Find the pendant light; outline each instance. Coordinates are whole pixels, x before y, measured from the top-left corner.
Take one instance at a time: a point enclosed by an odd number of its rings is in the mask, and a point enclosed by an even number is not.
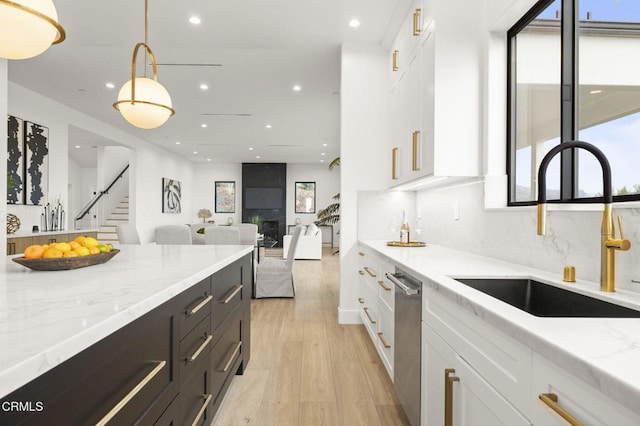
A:
[[[148,0],[145,0],[145,43],[137,43],[134,49],[131,67],[131,80],[124,84],[118,93],[118,101],[113,105],[131,125],[144,129],[152,129],[160,126],[166,122],[175,112],[172,108],[171,98],[168,92],[157,80],[157,66],[155,57],[148,43]],[[136,77],[136,59],[140,46],[144,48],[151,60],[153,72],[153,79],[146,77],[146,60],[145,63],[145,77]]]
[[[66,37],[64,29],[57,21],[57,13],[52,0],[0,0],[0,57],[8,59],[27,59],[38,55],[45,51],[53,44],[61,43]]]

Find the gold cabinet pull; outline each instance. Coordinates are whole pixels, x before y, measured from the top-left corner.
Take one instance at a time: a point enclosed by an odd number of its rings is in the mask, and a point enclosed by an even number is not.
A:
[[[371,324],[376,324],[376,322],[377,321],[373,320],[368,311],[369,311],[369,308],[365,308],[367,307],[363,308],[363,309]]]
[[[212,295],[208,295],[210,296],[207,296],[199,303],[193,308],[190,310],[186,310],[185,313],[187,316],[191,316],[195,314],[214,298],[213,297]]]
[[[203,396],[205,400],[196,417],[192,423],[191,426],[195,426],[200,422],[201,418],[210,402],[212,398],[212,394],[205,394]]]
[[[200,354],[205,348],[209,342],[211,342],[213,335],[209,334],[205,339],[203,342],[193,354],[184,359],[188,362],[192,362],[196,360]]]
[[[242,344],[242,340],[238,342],[233,352],[225,365],[223,369],[219,370],[221,372],[226,372],[231,366],[233,362],[236,358],[240,350]]]
[[[369,267],[364,267],[363,269],[372,277],[376,277],[376,274],[374,272],[373,273]]]
[[[358,252],[358,255],[361,256],[365,256],[365,253],[363,252]]]
[[[392,148],[392,165],[391,169],[392,179],[394,180],[398,179],[398,169],[397,165],[398,159],[398,149],[399,148],[396,147]]]
[[[168,362],[164,361],[157,362],[157,365],[134,387],[103,417],[96,423],[96,426],[104,426],[123,408],[147,385],[165,366]]]
[[[413,36],[419,36],[421,31],[420,26],[420,19],[421,9],[417,8],[413,14]]]
[[[445,369],[445,389],[444,426],[453,426],[453,382],[459,382],[459,378],[450,374],[455,374],[455,369],[451,369],[447,368],[449,369]]]
[[[391,291],[391,288],[386,286],[382,280],[378,280],[380,281],[377,281],[378,285],[385,291]]]
[[[391,348],[391,344],[390,346],[384,339],[383,334],[382,332],[378,332],[377,334],[380,340],[384,347],[388,349]]]
[[[558,404],[558,396],[553,393],[543,393],[539,395],[539,399],[568,423],[572,426],[581,426],[582,424]]]
[[[362,298],[358,298],[358,300],[360,304],[364,304],[365,300]]]
[[[418,160],[419,156],[419,141],[420,131],[414,131],[412,135],[412,171],[416,171],[420,170],[420,165]]]
[[[242,290],[243,286],[244,285],[237,285],[235,289],[224,301],[222,301],[223,304],[227,304]]]
[[[392,69],[394,72],[399,70],[398,61],[399,50],[395,50],[393,51],[392,62]]]

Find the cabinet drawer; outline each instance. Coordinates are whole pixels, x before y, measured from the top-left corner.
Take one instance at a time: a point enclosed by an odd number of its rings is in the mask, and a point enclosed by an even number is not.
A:
[[[212,306],[212,331],[215,332],[217,328],[242,300],[249,296],[250,289],[243,286],[242,281],[242,269],[237,263],[228,266],[212,276],[212,284],[214,300]]]
[[[376,338],[376,345],[380,352],[384,363],[391,378],[393,378],[394,354],[394,324],[393,317],[389,317],[387,313],[381,312],[378,317],[379,319],[379,325]]]
[[[239,308],[230,315],[221,328],[221,333],[211,352],[211,389],[215,399],[218,394],[223,387],[228,377],[234,375],[240,365],[242,358],[242,351],[241,328],[242,324],[241,317],[242,312]]]
[[[177,366],[171,357],[178,350],[174,332],[173,304],[165,304],[89,348],[37,379],[26,385],[4,399],[8,401],[41,401],[43,406],[43,411],[31,413],[9,413],[0,411],[0,424],[23,425],[47,425],[96,424],[102,419],[111,418],[110,424],[132,424],[139,422],[150,424],[159,418],[178,392],[177,378]]]
[[[532,405],[531,418],[535,425],[560,426],[568,424],[552,407],[563,411],[584,425],[597,425],[636,426],[640,424],[640,415],[617,402],[602,392],[544,358],[534,353],[533,364],[533,374],[531,400]],[[539,397],[543,394],[547,394],[546,403]],[[550,394],[555,395],[555,402]],[[549,397],[553,400],[549,401]]]
[[[532,351],[483,321],[479,318],[441,295],[431,288],[427,288],[423,295],[423,321],[448,343],[460,356],[466,360],[489,382],[516,407],[526,414],[529,407],[527,390],[531,384],[531,369]]]
[[[214,396],[211,392],[211,387],[209,374],[210,366],[207,358],[203,358],[196,361],[196,370],[191,379],[181,386],[180,396],[181,408],[181,420],[180,425],[206,425],[210,424],[213,418],[213,402]]]
[[[212,345],[213,337],[211,331],[211,325],[210,318],[206,317],[181,341],[179,346],[180,350],[180,356],[179,360],[180,366],[180,381],[183,383],[189,380],[194,372],[200,358],[208,358]]]
[[[180,328],[179,339],[181,340],[191,332],[203,319],[211,314],[211,304],[213,297],[211,290],[211,285],[210,276],[199,283],[188,289],[178,296],[178,305],[181,311],[179,330]]]
[[[161,416],[161,417],[154,422],[154,426],[180,426],[179,418],[180,414],[179,409],[179,397],[176,397],[167,408]]]

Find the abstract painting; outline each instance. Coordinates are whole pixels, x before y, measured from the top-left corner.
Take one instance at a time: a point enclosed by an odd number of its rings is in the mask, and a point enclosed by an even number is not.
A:
[[[235,181],[215,181],[215,213],[235,213]]]
[[[19,118],[8,115],[8,122],[7,157],[7,204],[24,204],[24,143],[23,120]]]
[[[180,181],[175,180],[167,178],[163,178],[162,183],[162,213],[181,213],[181,185]]]
[[[25,185],[26,195],[25,204],[32,205],[41,205],[48,192],[48,180],[49,176],[48,161],[48,146],[49,132],[48,128],[32,122],[25,121],[25,165],[26,169],[25,180]]]
[[[315,213],[316,182],[295,182],[295,213]]]

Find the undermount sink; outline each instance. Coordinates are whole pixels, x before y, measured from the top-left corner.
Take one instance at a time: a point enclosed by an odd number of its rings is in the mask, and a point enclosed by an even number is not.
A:
[[[628,308],[549,285],[535,280],[523,278],[454,278],[455,280],[531,314],[540,317],[590,317],[623,318],[640,318],[640,311]]]

